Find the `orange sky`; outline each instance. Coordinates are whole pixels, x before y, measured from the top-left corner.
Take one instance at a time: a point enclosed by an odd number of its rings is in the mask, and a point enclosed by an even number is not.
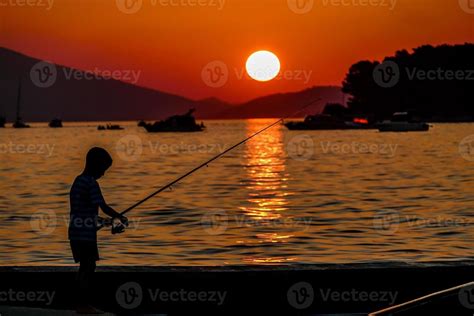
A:
[[[339,85],[351,64],[363,59],[379,59],[402,48],[412,48],[422,44],[430,44],[474,42],[474,15],[463,10],[458,2],[470,0],[314,0],[312,9],[302,14],[295,13],[291,1],[310,4],[310,0],[5,0],[0,0],[0,45],[38,58],[81,69],[126,70],[140,72],[138,84],[196,99],[215,96],[235,103],[271,93],[301,90],[312,85]],[[261,83],[240,76],[249,54],[261,49],[271,50],[279,56],[285,76],[267,83]],[[215,59],[224,62],[229,70],[228,79],[222,87],[209,87],[202,75],[203,67]],[[142,6],[136,13],[127,14],[118,9],[123,1]],[[38,6],[20,6],[27,1]]]

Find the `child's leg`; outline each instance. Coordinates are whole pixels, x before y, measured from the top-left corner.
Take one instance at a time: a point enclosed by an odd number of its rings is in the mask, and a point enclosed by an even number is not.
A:
[[[94,258],[87,258],[80,261],[80,266],[78,276],[79,286],[79,290],[80,294],[79,295],[81,304],[85,304],[90,305],[90,294],[91,284],[93,280],[93,276],[96,268],[96,263]]]

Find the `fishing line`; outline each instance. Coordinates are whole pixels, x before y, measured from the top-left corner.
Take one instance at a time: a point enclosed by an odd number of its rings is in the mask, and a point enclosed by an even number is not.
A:
[[[276,125],[291,117],[293,117],[321,99],[322,98],[318,98],[306,104],[297,111],[280,119],[276,121],[270,125],[258,131],[245,139],[234,145],[230,147],[221,153],[208,160],[171,182],[152,193],[143,199],[139,201],[120,213],[120,215],[124,215],[147,201],[162,192],[171,187],[180,181],[184,179],[200,169],[208,165],[212,162],[241,145]]]

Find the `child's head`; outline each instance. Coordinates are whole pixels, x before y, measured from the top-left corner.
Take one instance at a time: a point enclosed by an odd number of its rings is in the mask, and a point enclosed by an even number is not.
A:
[[[102,177],[107,169],[112,165],[112,159],[109,153],[105,149],[97,147],[93,147],[95,148],[90,149],[86,156],[86,160],[85,173],[86,173],[92,176],[96,179],[98,179]]]

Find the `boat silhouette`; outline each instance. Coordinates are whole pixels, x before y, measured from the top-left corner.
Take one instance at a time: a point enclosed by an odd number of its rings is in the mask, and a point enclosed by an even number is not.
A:
[[[369,129],[376,128],[365,118],[355,118],[347,119],[326,114],[318,114],[314,115],[310,115],[305,118],[304,121],[298,122],[288,122],[284,124],[289,130],[338,130],[361,129]]]
[[[405,112],[398,112],[393,114],[392,118],[390,120],[386,120],[382,122],[377,124],[377,128],[378,128],[380,132],[424,132],[429,131],[430,125],[425,122],[423,122],[415,117],[411,113]]]
[[[175,115],[170,117],[163,121],[158,121],[152,124],[147,122],[144,127],[147,131],[151,133],[164,132],[199,132],[204,131],[205,127],[203,123],[197,124],[193,114],[195,111],[195,109],[190,109],[186,114],[182,115]]]
[[[12,127],[15,128],[29,128],[30,126],[22,121],[21,117],[17,117],[16,121],[13,123]]]
[[[107,124],[106,126],[102,125],[100,125],[98,126],[98,130],[123,130],[124,128],[119,125],[117,125]]]
[[[62,120],[57,118],[55,118],[49,122],[49,127],[54,128],[61,128],[63,127]]]
[[[4,128],[6,123],[6,118],[4,116],[0,116],[0,128]]]

